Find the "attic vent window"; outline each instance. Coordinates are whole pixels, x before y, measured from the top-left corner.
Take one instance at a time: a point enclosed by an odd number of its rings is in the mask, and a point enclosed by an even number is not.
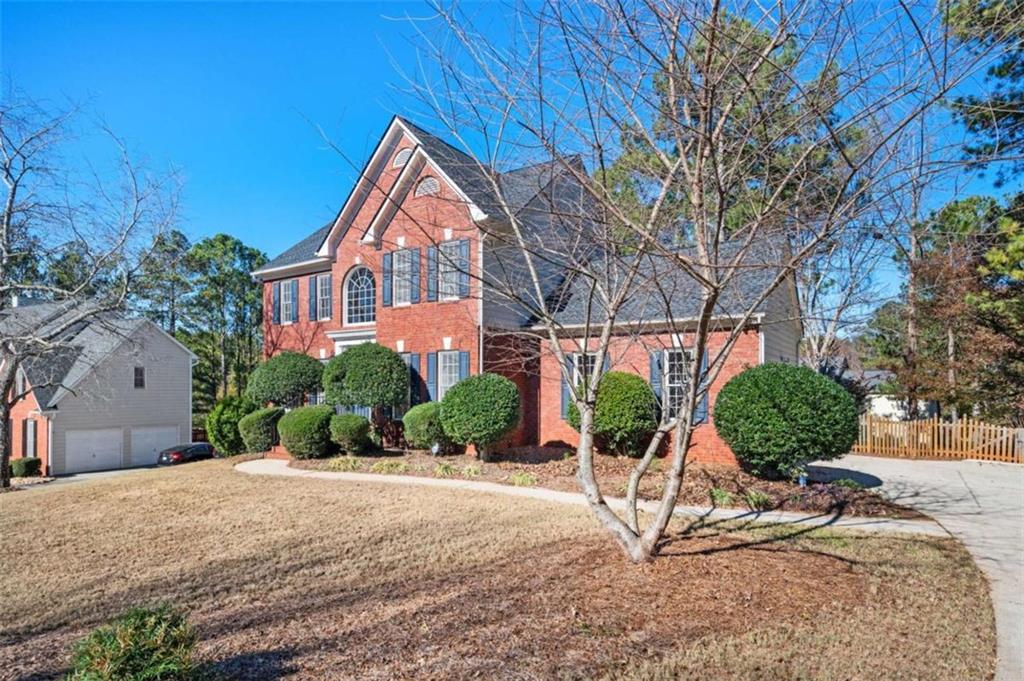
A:
[[[408,148],[403,148],[394,156],[392,167],[397,168],[404,166],[409,159],[412,153],[412,149]]]
[[[428,176],[420,181],[416,188],[415,193],[415,197],[428,196],[432,196],[438,194],[440,190],[440,185],[436,177]]]

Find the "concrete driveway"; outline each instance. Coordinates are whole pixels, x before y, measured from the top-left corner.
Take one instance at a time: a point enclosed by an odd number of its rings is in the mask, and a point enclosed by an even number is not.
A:
[[[881,491],[894,501],[914,507],[932,516],[965,545],[989,580],[994,604],[997,630],[997,681],[1015,681],[1024,678],[1024,465],[969,461],[923,461],[849,455],[838,461],[814,466],[812,472],[814,477],[850,477],[868,483],[881,483]]]

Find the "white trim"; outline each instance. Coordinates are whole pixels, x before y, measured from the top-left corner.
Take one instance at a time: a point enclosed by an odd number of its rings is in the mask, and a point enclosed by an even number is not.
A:
[[[376,319],[377,282],[372,270],[361,263],[357,263],[350,268],[343,278],[340,293],[342,298],[341,313],[341,322],[342,326],[350,328],[355,327],[375,327]],[[370,274],[374,287],[373,301],[374,317],[374,321],[348,323],[348,288],[352,275],[362,269],[366,269]]]
[[[405,351],[405,347],[404,340],[397,340],[396,343],[396,351],[399,353],[404,353]]]
[[[644,320],[639,322],[623,322],[615,324],[614,328],[622,328],[637,324],[652,325],[667,325],[672,324],[676,326],[684,324],[690,324],[698,322],[699,318],[693,317],[691,318],[679,318],[671,320],[665,319]],[[556,331],[574,329],[586,329],[588,325],[583,323],[574,324],[556,325]],[[758,324],[763,320],[763,313],[757,313],[750,318],[747,322],[747,326]],[[725,316],[712,317],[711,321],[728,321],[734,324],[740,320]],[[547,330],[546,326],[542,324],[536,324],[530,327],[526,327],[530,330],[543,331]],[[592,329],[596,326],[594,321],[589,326]],[[709,333],[716,330],[711,329]]]
[[[412,155],[413,151],[413,147],[402,147],[392,156],[391,168],[400,168],[407,164]],[[399,159],[404,153],[404,157],[400,161]]]
[[[765,364],[765,339],[764,326],[760,324],[758,328],[759,357],[758,361],[759,365]]]
[[[307,260],[296,263],[270,268],[266,268],[252,271],[250,276],[257,277],[261,275],[277,273],[284,275],[288,275],[293,270],[315,266],[321,266],[330,263],[330,258],[326,257],[319,257]]]
[[[333,331],[329,331],[325,334],[331,341],[351,341],[356,340],[371,341],[375,340],[376,333],[374,328],[359,328],[355,329]]]

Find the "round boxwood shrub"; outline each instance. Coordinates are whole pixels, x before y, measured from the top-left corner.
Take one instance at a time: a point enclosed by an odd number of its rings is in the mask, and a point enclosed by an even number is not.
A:
[[[10,460],[10,471],[12,477],[33,477],[41,475],[41,459],[36,457],[25,457]]]
[[[447,391],[441,403],[440,416],[444,431],[452,441],[461,444],[473,444],[482,458],[487,460],[490,446],[507,434],[518,424],[520,417],[520,398],[518,390],[513,382],[497,374],[485,373],[470,377],[456,384]]]
[[[322,377],[322,382],[326,401],[330,404],[349,406],[357,405],[371,407],[400,406],[407,400],[409,386],[409,369],[398,353],[384,346],[374,343],[365,343],[349,348],[329,361]]]
[[[305,354],[293,352],[283,352],[270,358],[256,367],[249,377],[245,395],[260,405],[272,404],[289,407],[301,405],[307,393],[318,392],[322,383],[323,363]]]
[[[594,416],[593,430],[597,447],[601,451],[618,455],[641,456],[646,449],[650,437],[657,428],[657,399],[650,385],[638,375],[611,370],[602,377],[598,387]],[[568,423],[578,431],[580,427],[580,416],[575,404],[569,403]]]
[[[331,439],[341,450],[351,454],[357,454],[367,449],[370,444],[369,436],[370,423],[365,417],[355,414],[336,414],[330,420],[329,426]]]
[[[238,429],[244,444],[246,452],[254,453],[265,452],[271,449],[278,442],[277,429],[277,422],[285,413],[283,408],[276,407],[255,410],[241,418],[238,423]]]
[[[286,413],[278,422],[278,431],[281,443],[292,456],[301,459],[325,457],[330,453],[331,445],[330,422],[335,413],[334,408],[327,405],[319,405],[296,408]]]
[[[835,459],[847,453],[856,441],[858,430],[858,414],[853,397],[839,384],[808,368],[778,363],[769,363],[746,370],[729,381],[718,394],[714,410],[714,423],[718,432],[730,447],[743,467],[757,475],[771,478],[794,475],[809,461]]]
[[[161,605],[154,608],[134,608],[105,626],[99,627],[78,643],[74,649],[71,672],[67,678],[74,680],[125,679],[189,679],[195,677],[192,655],[197,638],[184,614],[166,605]]]
[[[411,447],[419,449],[430,449],[436,442],[440,447],[440,451],[446,451],[451,448],[451,443],[442,425],[440,414],[441,406],[439,402],[433,401],[417,405],[408,410],[403,417],[404,435],[407,442]]]
[[[253,401],[246,397],[228,396],[218,402],[207,417],[206,424],[207,437],[221,456],[229,456],[245,452],[245,445],[240,434],[238,425],[240,420],[246,415],[255,411],[258,407]]]

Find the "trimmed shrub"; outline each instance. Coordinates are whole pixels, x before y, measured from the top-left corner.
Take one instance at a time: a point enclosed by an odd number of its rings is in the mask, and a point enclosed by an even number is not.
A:
[[[448,437],[458,444],[473,444],[483,459],[488,457],[489,447],[506,435],[517,425],[520,419],[520,397],[516,385],[506,378],[493,373],[485,373],[470,377],[456,384],[447,391],[441,403],[440,415],[443,428]]]
[[[440,451],[446,451],[451,449],[451,442],[444,430],[440,416],[441,406],[439,402],[432,401],[414,406],[406,412],[403,418],[404,436],[410,446],[419,449],[429,449],[436,443],[440,445]]]
[[[241,418],[238,423],[238,429],[244,444],[246,452],[253,453],[265,452],[271,449],[278,442],[277,423],[284,413],[284,409],[276,407],[255,410]]]
[[[406,402],[409,388],[409,370],[399,354],[389,348],[375,343],[369,342],[351,347],[329,361],[324,371],[322,382],[326,401],[330,404],[349,406],[358,405],[370,407],[400,406]]]
[[[26,458],[10,459],[10,469],[12,477],[33,477],[41,475],[41,459],[36,457],[24,457]]]
[[[360,453],[370,446],[369,434],[370,424],[365,417],[355,414],[336,414],[330,420],[329,426],[331,439],[342,451],[352,454]]]
[[[238,424],[243,417],[253,412],[259,407],[247,397],[228,396],[218,402],[207,417],[206,424],[207,435],[210,442],[221,456],[230,456],[240,454],[245,451],[245,445],[240,434]]]
[[[743,467],[756,475],[772,478],[796,475],[809,461],[835,459],[847,453],[856,441],[858,429],[858,415],[854,400],[841,385],[808,368],[778,363],[769,363],[746,370],[729,381],[718,394],[714,410],[714,423],[718,432],[730,447]]]
[[[333,407],[325,405],[299,407],[288,412],[278,421],[278,431],[281,443],[291,455],[299,459],[318,458],[326,456],[330,453],[331,445],[330,420],[335,414]]]
[[[637,457],[644,453],[650,437],[657,428],[657,399],[650,385],[638,375],[615,371],[610,371],[602,376],[598,388],[594,416],[593,430],[597,447],[600,451]],[[568,423],[579,432],[580,416],[574,403],[569,404]]]
[[[294,352],[283,352],[270,358],[256,367],[249,377],[245,394],[260,405],[272,404],[289,407],[295,407],[302,404],[307,394],[318,392],[321,386],[324,366],[321,362],[307,355]]]
[[[196,637],[184,614],[166,605],[160,605],[153,608],[134,608],[107,625],[97,628],[75,646],[69,679],[84,681],[100,681],[126,679],[148,680],[193,678],[196,672],[191,660]]]

